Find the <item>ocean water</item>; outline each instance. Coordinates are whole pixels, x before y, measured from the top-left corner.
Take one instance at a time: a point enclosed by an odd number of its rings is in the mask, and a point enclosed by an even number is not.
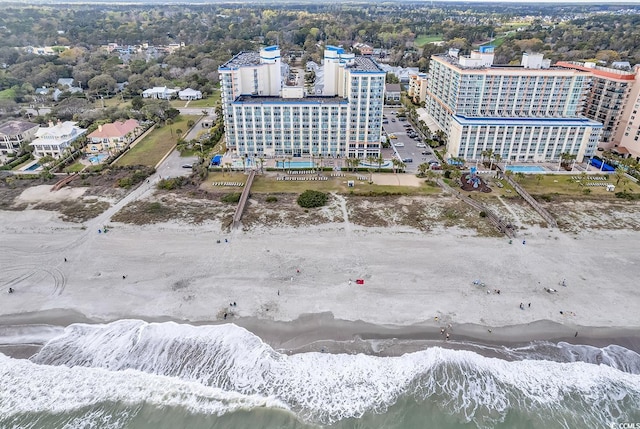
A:
[[[0,428],[120,429],[205,428],[446,428],[608,428],[619,423],[640,422],[640,355],[617,345],[602,348],[540,342],[517,348],[477,346],[477,351],[445,349],[438,347],[394,357],[309,352],[289,355],[276,351],[248,331],[233,324],[206,326],[124,320],[102,325],[74,324],[55,334],[31,359],[15,359],[0,354]]]

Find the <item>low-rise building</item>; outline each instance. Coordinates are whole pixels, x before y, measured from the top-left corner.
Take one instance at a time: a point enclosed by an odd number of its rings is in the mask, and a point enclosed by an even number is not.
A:
[[[67,148],[71,147],[72,143],[79,138],[84,135],[87,130],[76,126],[77,123],[72,121],[59,122],[55,125],[50,121],[49,127],[39,128],[35,134],[35,139],[30,144],[34,149],[34,156],[41,157],[48,155],[57,158],[61,156]]]
[[[401,97],[401,84],[385,84],[385,103],[392,104],[396,104],[400,103]]]
[[[145,90],[142,94],[143,98],[149,98],[169,100],[176,94],[177,90],[168,88],[166,86],[162,87],[155,87]]]
[[[180,100],[193,100],[202,99],[202,92],[198,90],[195,90],[191,88],[186,89],[178,92],[178,96]]]
[[[89,140],[85,150],[89,153],[95,153],[103,151],[118,151],[123,149],[135,139],[139,133],[140,129],[139,121],[132,119],[125,121],[119,121],[109,124],[99,125],[97,129],[88,135]]]
[[[39,128],[38,124],[23,121],[13,120],[0,125],[0,154],[7,154],[19,152],[21,144],[31,141],[35,136],[36,132]]]

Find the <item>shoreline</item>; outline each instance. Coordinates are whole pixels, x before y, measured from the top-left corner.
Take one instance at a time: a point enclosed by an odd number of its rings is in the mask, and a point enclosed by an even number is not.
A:
[[[90,324],[105,324],[125,319],[135,319],[153,323],[171,322],[196,326],[232,323],[249,331],[278,352],[289,355],[310,352],[323,352],[337,354],[363,354],[384,357],[393,357],[434,347],[461,350],[469,350],[486,356],[504,358],[500,352],[501,348],[514,348],[526,346],[535,342],[562,343],[600,348],[615,344],[640,354],[640,333],[636,329],[621,327],[568,326],[545,320],[519,325],[492,327],[490,333],[487,327],[474,324],[453,325],[449,330],[452,338],[446,342],[440,332],[440,325],[432,321],[403,326],[393,325],[378,325],[361,321],[336,320],[331,313],[305,314],[292,321],[274,321],[250,317],[224,321],[191,321],[165,317],[161,318],[127,317],[111,320],[93,320],[75,311],[58,309],[39,312],[7,315],[0,316],[0,352],[15,358],[26,358],[38,351],[47,340],[59,335],[66,326],[77,323]],[[24,334],[25,342],[19,341],[21,333],[15,334],[16,328]]]

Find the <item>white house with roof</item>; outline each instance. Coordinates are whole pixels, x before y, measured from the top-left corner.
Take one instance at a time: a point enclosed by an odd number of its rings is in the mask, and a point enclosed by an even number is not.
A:
[[[198,90],[195,90],[191,88],[188,88],[178,92],[178,96],[180,100],[193,100],[202,99],[202,92]]]
[[[142,94],[143,98],[149,98],[170,100],[177,91],[174,89],[170,89],[165,86],[163,87],[155,87],[145,90]]]
[[[41,157],[48,155],[52,156],[56,158],[60,157],[66,149],[70,147],[73,142],[85,134],[86,130],[76,126],[77,122],[69,121],[59,122],[55,125],[51,121],[48,127],[40,128],[36,131],[35,138],[30,144],[34,149],[34,156]]]

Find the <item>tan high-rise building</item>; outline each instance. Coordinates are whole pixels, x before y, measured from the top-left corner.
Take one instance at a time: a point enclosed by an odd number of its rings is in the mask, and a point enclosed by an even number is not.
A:
[[[450,50],[447,55],[436,55],[431,58],[426,107],[428,115],[447,136],[447,156],[475,160],[483,158],[483,153],[489,150],[510,162],[524,162],[559,161],[563,152],[575,155],[578,162],[595,154],[602,124],[581,116],[582,104],[586,86],[590,80],[590,72],[551,66],[549,60],[545,60],[541,54],[524,54],[520,66],[493,65],[493,52],[491,48],[485,48],[468,56],[460,56],[457,50]]]

